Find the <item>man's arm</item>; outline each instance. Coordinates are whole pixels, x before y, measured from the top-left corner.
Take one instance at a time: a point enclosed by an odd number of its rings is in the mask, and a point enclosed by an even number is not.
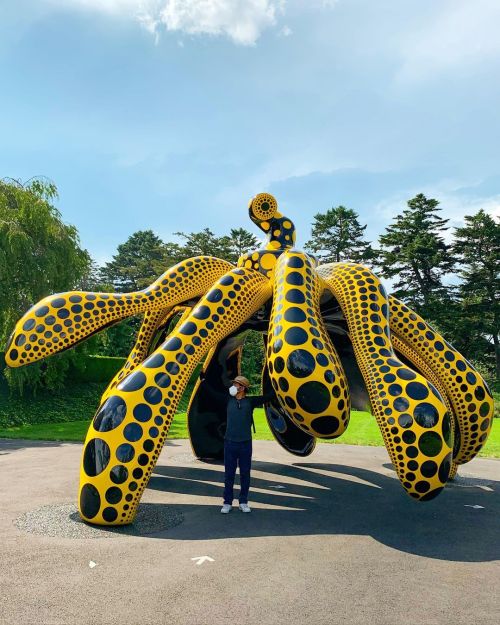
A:
[[[271,390],[271,391],[263,395],[251,396],[250,398],[252,403],[252,407],[260,407],[266,403],[270,402],[274,397],[275,396],[274,391]]]

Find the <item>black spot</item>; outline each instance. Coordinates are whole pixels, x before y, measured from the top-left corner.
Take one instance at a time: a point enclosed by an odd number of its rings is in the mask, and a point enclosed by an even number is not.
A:
[[[9,354],[10,359],[13,361],[17,360],[19,354],[17,349],[12,349]]]
[[[412,444],[414,443],[416,439],[416,435],[411,430],[407,430],[403,432],[402,436],[402,440],[407,444]]]
[[[102,439],[98,438],[94,438],[87,443],[85,448],[83,460],[83,467],[86,474],[92,477],[99,475],[106,468],[109,463],[111,453],[108,444]]]
[[[173,362],[169,362],[166,366],[166,371],[172,375],[176,375],[179,372],[180,368],[178,364]]]
[[[483,402],[485,403],[482,403],[479,409],[479,413],[482,418],[487,417],[490,411],[490,404],[487,402]]]
[[[100,508],[100,504],[101,502],[99,493],[97,489],[94,485],[87,483],[82,488],[80,495],[80,510],[83,516],[89,519],[94,518],[97,514]]]
[[[110,487],[106,492],[105,497],[108,503],[113,504],[117,504],[122,498],[122,491],[117,487]]]
[[[187,321],[189,322],[186,322],[180,327],[179,332],[182,334],[187,335],[191,335],[197,332],[197,327],[194,322]]]
[[[119,461],[123,463],[129,462],[134,458],[135,452],[133,446],[127,443],[124,443],[119,446],[116,451],[116,456]]]
[[[398,384],[391,384],[388,389],[388,391],[390,395],[395,396],[401,395],[402,391],[402,387]]]
[[[327,387],[323,383],[316,381],[309,381],[300,386],[297,392],[297,400],[300,407],[306,412],[312,414],[320,413],[326,410],[330,402],[330,395]]]
[[[421,435],[418,444],[420,451],[425,455],[431,457],[438,455],[441,451],[443,444],[441,437],[435,432],[426,432]]]
[[[64,308],[60,310],[57,313],[58,318],[63,319],[64,319],[68,318],[70,314],[68,310]]]
[[[292,327],[287,330],[284,337],[286,342],[291,345],[300,345],[307,342],[308,335],[305,330],[299,327]]]
[[[142,466],[146,466],[147,465],[149,461],[149,457],[145,454],[140,454],[138,458],[138,464]]]
[[[113,430],[121,424],[126,415],[127,409],[125,401],[121,398],[117,396],[110,396],[100,408],[94,418],[93,424],[95,429],[100,432],[107,432]]]
[[[295,289],[290,289],[286,294],[285,298],[288,302],[296,304],[300,304],[305,302],[305,297],[301,290]]]
[[[431,404],[424,402],[417,405],[414,411],[413,415],[416,422],[422,427],[427,428],[431,428],[435,426],[438,422],[439,418],[439,414],[437,409]]]
[[[278,381],[280,389],[285,392],[288,391],[289,385],[289,384],[286,378],[282,377]]]
[[[482,401],[485,397],[485,391],[483,387],[480,386],[475,389],[474,394],[476,398],[478,401]]]
[[[34,319],[28,319],[23,325],[23,330],[28,331],[32,330],[35,326],[36,323]]]
[[[126,467],[122,465],[115,465],[110,472],[110,480],[116,484],[120,484],[125,482],[128,478],[128,471]]]
[[[283,371],[285,363],[283,358],[279,356],[275,359],[274,364],[274,368],[277,373],[281,373]]]
[[[221,290],[217,288],[213,288],[208,294],[207,293],[206,300],[210,302],[215,303],[221,300],[223,296],[223,294]]]
[[[422,383],[416,382],[410,382],[406,387],[406,391],[408,395],[411,399],[417,400],[421,400],[427,398],[429,394],[428,389]]]
[[[419,493],[425,493],[430,489],[430,485],[428,482],[424,481],[420,481],[415,484],[415,490]]]
[[[396,372],[398,377],[404,380],[414,380],[416,377],[416,373],[410,370],[405,368],[401,368]]]
[[[289,284],[299,286],[304,284],[304,279],[302,275],[298,272],[291,272],[286,278],[286,282]]]
[[[148,439],[149,440],[145,440],[143,444],[143,449],[148,452],[150,452],[152,451],[154,447],[154,443],[153,441]]]
[[[437,464],[433,461],[429,460],[424,462],[421,467],[421,472],[424,477],[430,478],[434,476],[437,472],[438,468]]]
[[[106,507],[103,511],[102,515],[104,520],[108,522],[112,522],[115,521],[118,516],[118,513],[116,509],[111,507]]]
[[[289,322],[294,323],[301,323],[306,320],[306,316],[305,312],[301,309],[297,307],[290,307],[285,311],[284,315],[284,319]]]
[[[46,315],[49,311],[49,309],[47,306],[43,306],[41,307],[35,311],[35,315],[38,317],[42,317]]]
[[[335,433],[338,429],[340,424],[339,419],[333,416],[323,416],[312,419],[311,426],[314,430],[320,434],[325,435],[331,435]]]
[[[167,351],[174,351],[178,350],[181,346],[182,344],[181,340],[177,337],[173,337],[169,339],[163,344],[162,349],[163,349]]]
[[[296,256],[293,256],[288,259],[287,263],[290,268],[300,268],[304,266],[304,262],[300,257]]]
[[[452,445],[452,436],[451,421],[449,413],[446,413],[443,419],[442,428],[443,437],[447,445],[451,447]]]
[[[171,379],[169,375],[165,373],[157,373],[155,376],[154,380],[156,385],[162,388],[166,388],[170,385],[171,381]]]
[[[125,426],[124,431],[124,436],[127,441],[134,442],[138,441],[142,437],[143,433],[142,427],[136,423],[130,423]]]
[[[287,369],[294,377],[302,378],[311,375],[315,368],[315,361],[313,356],[307,350],[301,349],[297,349],[290,353],[287,360]]]
[[[208,318],[209,317],[211,313],[210,308],[204,305],[202,305],[198,307],[193,311],[193,316],[198,319],[203,320]]]
[[[133,411],[133,415],[136,420],[141,422],[145,422],[152,418],[152,410],[147,404],[140,403],[135,406]]]
[[[219,281],[220,284],[226,286],[227,286],[233,283],[234,282],[234,278],[230,275],[225,275],[227,276],[223,276]]]
[[[409,402],[406,398],[402,397],[399,397],[394,400],[393,405],[394,409],[398,411],[399,412],[403,412],[409,409]]]
[[[117,387],[119,391],[131,392],[136,391],[142,388],[146,382],[146,378],[145,374],[141,371],[136,371],[126,376],[126,378],[120,382],[120,383]]]
[[[159,353],[155,353],[157,354],[153,354],[144,361],[142,366],[146,368],[152,369],[157,368],[163,365],[165,361],[165,359],[163,355]]]

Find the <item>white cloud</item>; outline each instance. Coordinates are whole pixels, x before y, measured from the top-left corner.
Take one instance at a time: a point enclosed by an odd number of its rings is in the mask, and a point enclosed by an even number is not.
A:
[[[93,11],[123,17],[130,17],[137,20],[157,38],[162,29],[192,35],[226,36],[236,43],[242,45],[253,45],[265,29],[274,26],[278,15],[284,11],[285,0],[46,0],[46,2],[59,7]]]
[[[422,27],[415,26],[404,31],[404,37],[400,38],[402,63],[396,79],[402,83],[425,80],[431,76],[438,76],[453,70],[468,71],[480,64],[500,57],[500,38],[498,34],[498,25],[500,21],[500,2],[496,0],[447,0],[439,6],[439,11],[432,11]]]

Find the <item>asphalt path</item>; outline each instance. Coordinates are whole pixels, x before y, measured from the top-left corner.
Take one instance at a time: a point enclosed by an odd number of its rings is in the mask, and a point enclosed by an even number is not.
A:
[[[182,515],[183,523],[164,531],[133,529],[131,534],[117,536],[104,529],[98,538],[72,538],[31,533],[18,528],[15,523],[23,514],[50,505],[76,503],[81,444],[0,440],[0,623],[8,625],[116,625],[294,624],[445,625],[497,625],[500,621],[500,483],[500,461],[476,459],[461,470],[461,477],[432,502],[416,502],[403,493],[384,448],[322,444],[305,460],[290,455],[272,441],[254,441],[250,515],[240,512],[236,506],[229,515],[220,514],[224,467],[217,463],[202,463],[192,457],[188,441],[171,440],[165,447],[140,505],[160,518],[170,510]]]

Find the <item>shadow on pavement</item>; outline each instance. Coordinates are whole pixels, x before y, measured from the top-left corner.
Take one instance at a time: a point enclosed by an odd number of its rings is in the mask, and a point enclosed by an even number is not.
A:
[[[274,508],[255,508],[251,514],[242,514],[236,509],[229,515],[220,515],[223,473],[209,467],[157,466],[147,488],[159,491],[216,498],[213,506],[190,504],[173,506],[184,514],[186,521],[167,534],[155,534],[155,538],[195,540],[272,536],[327,535],[366,535],[394,549],[416,555],[442,560],[472,562],[491,561],[500,557],[499,525],[500,498],[492,480],[489,490],[448,488],[437,498],[429,502],[416,502],[406,495],[395,477],[368,470],[335,464],[298,462],[290,465],[270,462],[254,461],[254,469],[277,477],[266,479],[252,475],[251,502]],[[281,476],[301,480],[300,485],[281,481]],[[140,505],[168,508],[168,504],[144,504]],[[272,491],[278,485],[283,485],[284,489]]]
[[[72,444],[81,445],[81,442],[65,441],[26,440],[24,439],[12,439],[0,438],[0,455],[5,455],[22,449],[33,448],[48,448],[60,446],[64,444]]]

